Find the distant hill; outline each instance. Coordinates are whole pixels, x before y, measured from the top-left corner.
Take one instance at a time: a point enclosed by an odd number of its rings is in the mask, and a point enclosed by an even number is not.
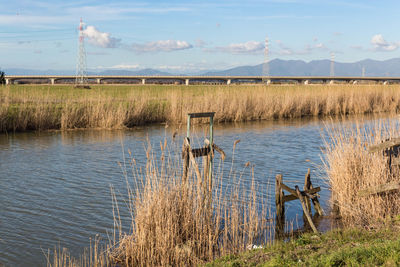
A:
[[[368,59],[352,63],[345,63],[335,62],[334,68],[335,76],[361,76],[363,66],[365,69],[365,76],[383,76],[387,77],[400,76],[400,58],[396,58],[388,60],[380,61]],[[270,76],[330,76],[330,60],[316,60],[308,62],[300,60],[287,60],[275,59],[269,62]],[[263,64],[252,66],[242,66],[226,70],[218,71],[212,71],[204,73],[204,75],[217,76],[233,76],[237,75],[250,76],[257,76],[263,74],[262,67]]]
[[[139,70],[135,71],[123,70],[107,70],[100,72],[94,73],[96,72],[92,72],[89,74],[96,75],[102,75],[106,76],[111,75],[132,76],[152,75],[155,76],[168,76],[173,75],[173,74],[166,72],[159,71],[154,69],[146,68],[148,69]]]
[[[368,59],[352,63],[347,63],[335,62],[334,68],[335,76],[362,76],[362,69],[365,68],[365,76],[369,76],[400,77],[400,57],[383,61],[380,61]],[[275,59],[269,62],[270,76],[330,76],[330,60],[316,60],[308,62],[300,60],[287,60]],[[252,66],[242,66],[225,70],[207,71],[196,75],[225,76],[258,76],[263,75],[263,71],[262,64]],[[122,75],[126,76],[147,75],[163,75],[161,76],[178,75],[173,73],[148,68],[140,70],[106,70],[97,72],[93,71],[88,72],[89,75]],[[38,70],[9,68],[4,70],[7,75],[75,75],[75,71],[69,70]]]
[[[106,76],[110,75],[132,76],[145,75],[160,75],[167,76],[173,74],[152,69],[143,69],[138,71],[122,70],[107,70],[99,72],[88,71],[88,75],[102,75]],[[77,72],[70,70],[41,70],[23,69],[11,68],[4,70],[7,75],[75,75]]]
[[[4,71],[6,75],[75,75],[76,73],[75,71],[69,70],[38,70],[26,69],[12,68],[8,68],[10,69],[6,69],[2,70]]]

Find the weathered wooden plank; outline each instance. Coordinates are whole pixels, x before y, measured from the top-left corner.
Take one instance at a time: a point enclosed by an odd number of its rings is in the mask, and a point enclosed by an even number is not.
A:
[[[391,182],[393,183],[389,183],[380,185],[366,189],[360,190],[357,195],[360,197],[368,196],[369,195],[382,193],[386,193],[391,191],[400,190],[400,183],[398,182]]]
[[[317,188],[313,188],[309,190],[304,191],[300,191],[302,194],[303,195],[306,193],[310,194],[314,194],[320,191],[321,190],[320,187],[315,187]],[[297,195],[297,192],[293,189],[282,183],[281,185],[283,189],[287,191],[293,195]]]
[[[299,189],[297,185],[295,187],[297,195],[300,200],[304,213],[303,213],[306,217],[310,226],[312,229],[314,233],[318,233],[318,231],[314,224],[310,215],[307,209],[306,204],[304,198]]]
[[[188,173],[190,161],[190,157],[189,153],[190,149],[190,140],[189,138],[185,138],[182,150],[183,166],[183,171],[182,180],[186,185],[187,181]]]
[[[386,149],[390,148],[394,146],[399,146],[400,144],[400,138],[393,138],[391,139],[386,141],[379,144],[370,146],[368,147],[368,151],[372,153],[374,152],[378,152],[383,150]]]
[[[216,112],[207,112],[205,113],[188,113],[188,114],[191,118],[195,118],[210,117],[214,117],[215,113]]]
[[[281,188],[282,183],[282,179],[283,179],[281,174],[277,175],[276,174],[275,193],[276,215],[276,222],[275,233],[277,238],[282,237],[284,233],[285,214],[284,197],[284,193],[282,187]]]
[[[400,164],[400,158],[394,157],[392,157],[391,160],[391,165],[394,166],[399,166]]]
[[[282,183],[281,185],[282,189],[283,189],[294,195],[295,195],[297,194],[295,190]]]
[[[204,148],[200,148],[192,149],[191,151],[194,157],[198,157],[207,156],[210,152],[210,147],[202,147]]]
[[[307,195],[306,194],[312,195],[316,193],[321,191],[320,187],[316,187],[306,191],[301,191],[302,196],[303,195]],[[287,202],[292,201],[298,199],[297,194],[296,192],[296,195],[291,194],[289,195],[285,195],[284,197],[284,201]],[[292,188],[291,190],[293,190]]]
[[[306,191],[312,188],[311,180],[310,175],[310,170],[308,167],[308,170],[305,176],[305,180],[304,187],[303,186],[304,191]],[[308,212],[312,215],[311,208],[310,195],[306,193],[304,194],[308,197],[305,198],[305,204]]]
[[[292,194],[288,195],[285,195],[284,198],[284,202],[288,202],[298,199],[297,195],[293,195]]]
[[[324,213],[324,212],[319,202],[318,198],[316,194],[310,194],[306,192],[305,193],[311,200],[315,210],[316,211],[318,215],[322,216]],[[313,189],[314,188],[311,181],[310,170],[309,168],[308,171],[306,175],[306,185],[307,185],[309,190]]]

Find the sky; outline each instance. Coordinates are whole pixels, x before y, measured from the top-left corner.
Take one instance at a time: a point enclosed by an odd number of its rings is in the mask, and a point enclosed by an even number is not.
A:
[[[400,20],[398,14],[400,7],[400,1],[356,0],[349,1],[305,0],[205,0],[201,1],[181,0],[158,1],[110,0],[106,1],[72,0],[67,1],[49,0],[30,1],[26,0],[0,0],[0,69],[21,68],[43,70],[74,70],[77,64],[78,50],[79,22],[81,17],[85,25],[84,31],[87,68],[93,71],[116,69],[136,70],[149,68],[178,73],[195,73],[207,70],[217,70],[246,65],[255,65],[263,63],[265,59],[265,39],[268,38],[268,59],[301,60],[307,61],[323,59],[330,59],[333,53],[337,62],[353,62],[365,59],[383,60],[400,57]]]

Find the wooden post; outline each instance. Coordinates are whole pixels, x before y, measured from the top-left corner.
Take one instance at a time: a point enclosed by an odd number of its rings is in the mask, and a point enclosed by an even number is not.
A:
[[[190,139],[186,137],[184,140],[183,148],[182,151],[183,165],[183,169],[182,182],[187,185],[188,173],[190,161]]]
[[[295,187],[297,194],[298,197],[300,201],[304,212],[303,214],[305,214],[309,224],[314,232],[314,233],[318,233],[318,231],[314,224],[310,215],[308,211],[307,210],[304,198],[301,193],[297,185]]]
[[[332,204],[332,213],[335,217],[335,219],[337,219],[341,217],[340,214],[340,208],[337,200],[334,200]]]
[[[308,221],[304,220],[306,218],[306,214],[305,216],[304,212],[306,212],[311,215],[312,215],[311,206],[311,202],[309,198],[307,197],[305,197],[305,201],[306,211],[303,211],[303,215],[304,224],[308,223],[306,222]],[[313,188],[312,187],[310,177],[310,169],[308,169],[306,176],[305,174],[304,191],[306,191]]]
[[[283,179],[281,174],[277,175],[276,174],[275,192],[276,212],[276,223],[275,234],[278,238],[283,236],[284,232],[285,216],[284,197],[284,193],[281,184],[282,186],[282,179]]]
[[[324,213],[322,208],[319,202],[318,198],[316,194],[314,194],[310,197],[313,204],[314,208],[318,215],[322,216]],[[307,189],[309,190],[313,189],[313,187],[310,176],[310,169],[308,169],[308,171],[306,175],[306,179],[305,186],[307,185],[308,188]],[[308,203],[310,212],[311,214],[310,200],[307,198]],[[306,189],[304,190],[306,191]]]

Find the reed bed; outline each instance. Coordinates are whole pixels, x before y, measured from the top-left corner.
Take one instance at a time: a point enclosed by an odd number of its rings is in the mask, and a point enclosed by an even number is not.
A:
[[[398,168],[394,167],[390,170],[387,159],[382,152],[370,153],[367,151],[367,147],[392,137],[398,137],[399,129],[399,125],[392,122],[377,122],[372,126],[363,126],[347,127],[343,126],[335,129],[330,129],[329,137],[326,141],[326,151],[324,151],[324,170],[327,174],[327,179],[332,191],[331,199],[333,204],[339,208],[339,214],[345,227],[357,227],[374,228],[385,227],[389,225],[400,215],[400,193],[396,192],[377,194],[361,197],[357,195],[359,191],[392,182],[400,182],[400,172]]]
[[[216,115],[214,119],[218,122],[239,122],[243,121],[297,118],[308,116],[336,116],[385,112],[397,113],[400,106],[400,87],[396,85],[274,85],[266,86],[262,85],[188,86],[175,85],[171,86],[141,85],[122,86],[98,85],[89,90],[85,89],[75,89],[67,85],[60,86],[13,85],[0,88],[0,132],[34,130],[86,128],[121,128],[153,123],[183,123],[186,119],[186,113],[193,112],[215,111]]]
[[[130,168],[126,168],[125,164],[121,164],[126,175],[128,194],[125,198],[126,206],[130,210],[131,219],[130,232],[124,232],[116,195],[113,190],[113,211],[115,215],[115,228],[106,250],[97,250],[97,259],[102,259],[95,262],[93,254],[84,256],[85,261],[79,261],[70,256],[66,250],[59,250],[53,253],[53,257],[48,257],[48,266],[188,266],[192,266],[208,262],[218,257],[247,250],[255,245],[265,245],[272,241],[274,229],[269,207],[258,194],[257,186],[254,181],[253,173],[250,164],[246,164],[244,171],[237,175],[232,167],[229,176],[233,182],[231,186],[222,185],[223,170],[222,163],[214,175],[213,183],[209,184],[206,168],[202,168],[200,162],[192,160],[187,176],[183,175],[180,153],[174,156],[166,152],[167,144],[161,143],[161,155],[157,158],[150,147],[147,153],[147,163],[142,172],[136,164],[136,160],[132,157]],[[127,169],[132,169],[133,182],[130,180]],[[93,265],[87,265],[88,260],[92,259]],[[243,180],[252,181],[244,185]]]

